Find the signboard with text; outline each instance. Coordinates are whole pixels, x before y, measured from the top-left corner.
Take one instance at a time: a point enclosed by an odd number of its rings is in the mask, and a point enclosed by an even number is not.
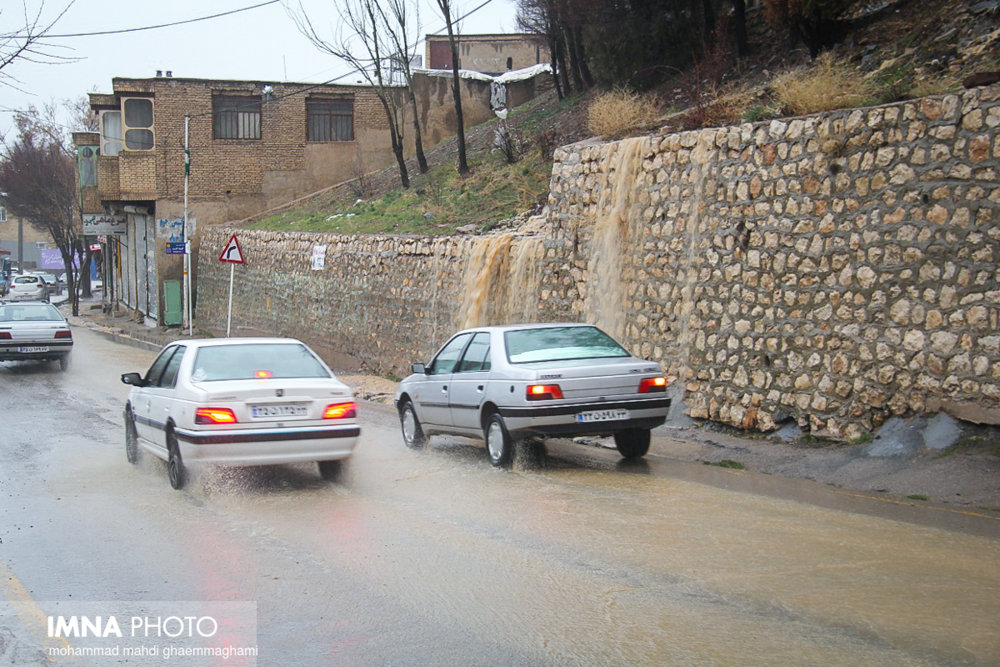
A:
[[[126,216],[114,214],[83,214],[82,217],[84,235],[126,235]]]

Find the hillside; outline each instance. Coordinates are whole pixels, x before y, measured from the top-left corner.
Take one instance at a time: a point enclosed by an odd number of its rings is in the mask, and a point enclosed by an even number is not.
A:
[[[882,0],[858,8],[845,39],[817,64],[809,63],[808,52],[767,25],[758,11],[749,16],[751,55],[737,64],[726,54],[708,54],[702,62],[646,95],[658,109],[655,119],[608,133],[608,137],[739,123],[799,114],[840,106],[867,106],[930,94],[960,91],[967,76],[1000,70],[1000,11],[997,0]],[[552,91],[513,111],[508,120],[514,139],[516,161],[512,163],[493,145],[498,122],[489,122],[466,131],[471,174],[461,179],[455,169],[455,141],[444,142],[426,152],[431,169],[426,175],[417,173],[415,161],[410,161],[411,188],[400,189],[395,166],[361,180],[293,203],[277,214],[244,223],[251,228],[342,233],[438,234],[477,233],[497,227],[515,225],[546,202],[553,148],[588,138],[588,110],[598,91],[558,101]]]

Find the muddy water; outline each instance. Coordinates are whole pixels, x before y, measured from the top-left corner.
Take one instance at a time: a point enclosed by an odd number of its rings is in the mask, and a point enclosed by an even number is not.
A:
[[[437,437],[421,452],[403,448],[392,410],[363,407],[363,440],[338,483],[329,486],[310,465],[201,472],[183,493],[170,490],[163,465],[147,456],[137,468],[123,461],[117,374],[144,366],[125,348],[107,349],[81,333],[78,342],[95,347],[69,373],[0,370],[0,390],[33,392],[46,401],[49,418],[39,419],[8,401],[0,409],[0,422],[8,426],[0,443],[0,558],[37,600],[251,600],[257,602],[262,664],[629,664],[789,664],[880,665],[997,664],[1000,660],[1000,539],[846,510],[834,501],[825,506],[781,496],[783,480],[766,477],[767,495],[744,483],[749,474],[656,459],[622,466],[615,452],[563,442],[523,449],[512,472],[491,469],[480,442]]]

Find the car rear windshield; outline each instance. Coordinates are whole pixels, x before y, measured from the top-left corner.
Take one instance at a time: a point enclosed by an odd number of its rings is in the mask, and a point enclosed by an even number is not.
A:
[[[302,344],[241,344],[202,347],[197,354],[191,379],[196,382],[248,379],[265,379],[330,377],[329,373],[319,360]]]
[[[64,319],[58,310],[53,306],[45,304],[39,304],[35,305],[6,305],[0,306],[0,322],[35,321],[61,321]]]
[[[535,362],[616,357],[629,357],[629,353],[609,336],[595,327],[550,327],[509,331],[505,333],[507,355],[510,363],[531,363]]]
[[[19,276],[14,279],[13,283],[20,284],[37,284],[41,282],[41,279],[36,276]]]

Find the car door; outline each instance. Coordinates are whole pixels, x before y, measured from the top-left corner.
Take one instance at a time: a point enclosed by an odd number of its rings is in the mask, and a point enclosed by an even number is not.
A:
[[[170,345],[163,350],[153,362],[147,371],[143,379],[143,386],[135,386],[131,393],[132,410],[135,420],[138,435],[143,439],[159,446],[163,446],[163,423],[154,418],[153,401],[165,369],[170,361],[178,351],[179,345]]]
[[[449,391],[449,404],[451,421],[455,426],[478,434],[481,430],[479,414],[491,368],[490,357],[490,336],[488,332],[477,332],[473,336],[460,359],[456,365],[451,377]]]
[[[472,333],[461,333],[449,340],[440,350],[427,368],[425,378],[420,381],[418,390],[414,394],[415,405],[419,419],[425,424],[450,427],[452,423],[449,402],[449,393],[454,369],[466,345],[472,337]]]
[[[175,345],[176,352],[170,356],[157,383],[146,388],[149,401],[149,417],[153,427],[157,432],[156,444],[165,448],[166,444],[165,433],[166,426],[172,415],[176,414],[178,401],[176,394],[176,388],[178,372],[186,350],[185,346]]]

